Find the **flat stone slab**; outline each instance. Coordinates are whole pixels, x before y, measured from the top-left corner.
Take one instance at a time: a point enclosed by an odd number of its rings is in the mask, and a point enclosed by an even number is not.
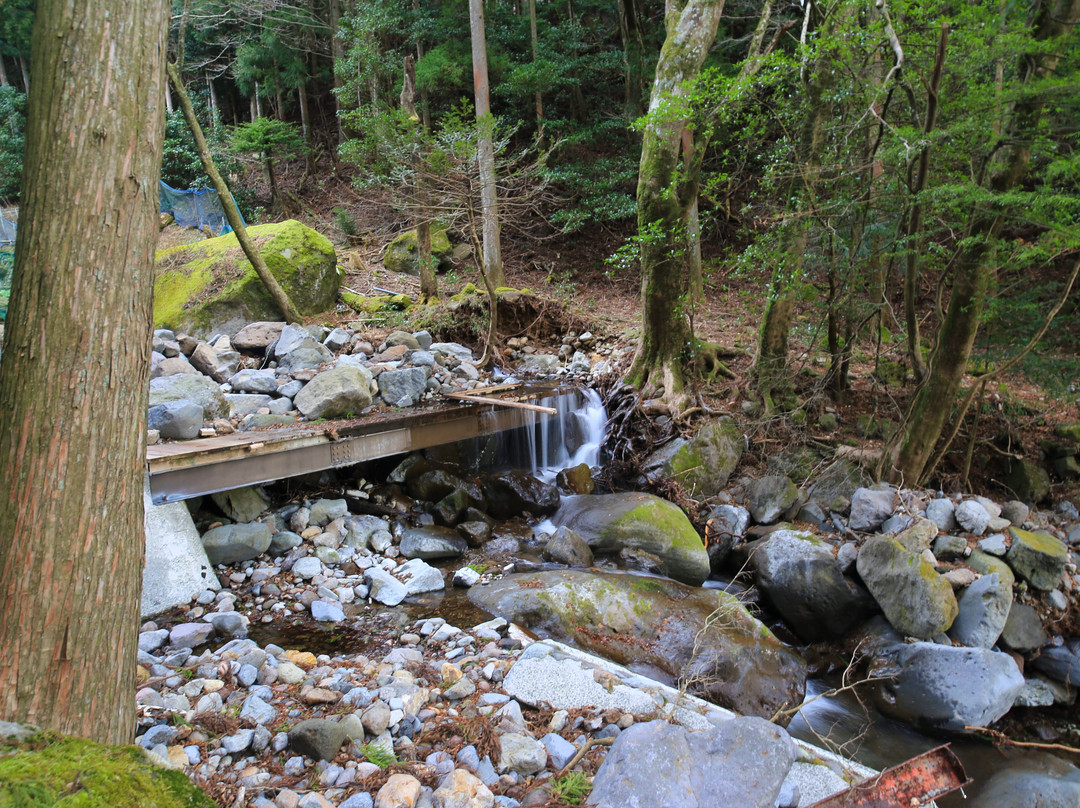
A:
[[[735,713],[608,661],[550,639],[532,643],[523,652],[504,680],[503,685],[507,693],[524,702],[530,697],[551,703],[569,693],[571,685],[567,679],[556,679],[544,674],[559,672],[583,681],[585,676],[610,698],[617,691],[622,696],[622,688],[640,691],[651,702],[656,715],[692,730],[703,730],[736,717]],[[797,739],[793,739],[797,747],[797,757],[784,782],[786,786],[795,786],[803,796],[799,804],[805,804],[822,799],[876,774],[874,770]],[[527,666],[515,678],[515,672],[524,661]],[[573,663],[559,667],[551,663]],[[587,682],[578,693],[586,692]]]

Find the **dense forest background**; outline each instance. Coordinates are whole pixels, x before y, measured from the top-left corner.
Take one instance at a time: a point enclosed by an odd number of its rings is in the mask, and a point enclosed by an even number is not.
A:
[[[817,395],[840,401],[851,392],[852,368],[871,363],[874,378],[903,414],[886,458],[909,479],[928,476],[956,422],[1029,406],[1014,397],[1018,369],[1052,400],[1075,401],[1080,318],[1068,294],[1076,274],[1080,114],[1075,0],[1001,4],[878,2],[799,3],[689,0],[492,0],[484,8],[503,234],[509,267],[542,265],[555,284],[592,272],[644,286],[647,311],[653,273],[681,277],[667,314],[685,324],[678,361],[692,369],[717,314],[708,301],[737,288],[756,317],[757,344],[743,378],[765,413],[805,409],[809,376]],[[360,238],[366,226],[358,200],[375,200],[404,227],[425,218],[457,229],[474,201],[476,148],[469,3],[384,0],[174,0],[168,58],[177,64],[218,161],[250,222],[320,211],[339,242]],[[0,203],[18,204],[33,1],[6,0],[0,20]],[[177,188],[208,184],[182,115],[169,112],[162,178]],[[720,26],[700,59],[691,59],[677,30],[715,12]],[[642,187],[664,170],[657,198],[677,201],[669,215],[643,215]],[[674,136],[673,162],[665,168],[641,152],[651,136]],[[1023,456],[1006,427],[989,457]],[[664,96],[654,90],[673,65],[678,79]],[[942,423],[921,436],[910,431],[940,416]],[[923,457],[908,458],[914,442]]]

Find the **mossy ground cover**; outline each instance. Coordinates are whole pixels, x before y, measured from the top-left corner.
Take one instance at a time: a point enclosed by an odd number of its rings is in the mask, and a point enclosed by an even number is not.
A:
[[[104,746],[87,740],[42,733],[23,743],[0,741],[0,808],[153,808],[215,808],[215,803],[181,772],[158,767],[136,746]]]

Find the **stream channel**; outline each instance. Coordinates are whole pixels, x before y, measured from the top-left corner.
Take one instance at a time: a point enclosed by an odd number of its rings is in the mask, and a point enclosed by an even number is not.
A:
[[[980,785],[1007,764],[1041,772],[1053,771],[1057,760],[1048,754],[1002,751],[988,743],[969,736],[932,736],[880,714],[868,694],[850,691],[828,696],[820,695],[839,686],[838,674],[808,679],[803,708],[787,727],[791,735],[814,745],[825,747],[877,770],[892,766],[945,743],[950,743],[974,784],[936,801],[941,808],[981,804]],[[488,468],[526,469],[545,482],[552,482],[559,470],[585,463],[594,469],[602,463],[605,415],[600,396],[590,389],[575,389],[534,402],[558,409],[558,415],[548,418],[536,417],[531,425],[483,438],[472,439],[463,454],[472,455]],[[437,615],[458,626],[471,626],[493,617],[470,602],[465,589],[455,587],[414,597],[395,607],[372,606],[382,612],[382,619],[401,624]],[[343,635],[331,629],[253,623],[250,636],[262,645],[269,642],[319,653],[367,653],[371,650],[365,637]],[[519,572],[561,567],[525,553],[515,556],[514,569]],[[740,588],[714,576],[703,586],[723,588],[738,596]],[[760,618],[772,627],[779,620],[760,604]],[[431,562],[451,575],[461,561]],[[554,526],[548,520],[531,527],[534,531],[553,532]],[[609,561],[597,563],[608,569],[614,568]]]

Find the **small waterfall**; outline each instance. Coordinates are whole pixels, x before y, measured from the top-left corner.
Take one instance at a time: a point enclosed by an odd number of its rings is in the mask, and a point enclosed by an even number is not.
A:
[[[585,463],[591,467],[600,464],[600,448],[603,442],[607,414],[597,391],[585,388],[570,390],[530,401],[538,405],[556,408],[557,414],[553,416],[531,412],[525,414],[526,424],[505,435],[499,464],[512,467],[527,468],[540,479],[550,482],[561,469]]]

